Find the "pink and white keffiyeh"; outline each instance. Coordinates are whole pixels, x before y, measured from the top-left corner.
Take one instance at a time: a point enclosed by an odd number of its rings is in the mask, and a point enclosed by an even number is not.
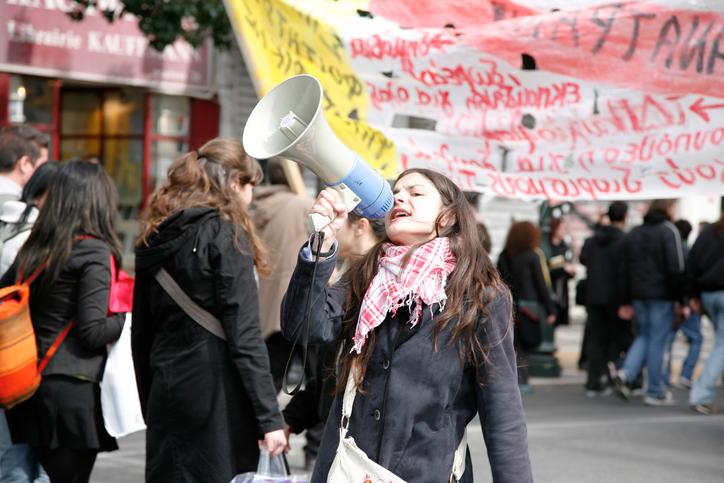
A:
[[[405,305],[411,308],[410,324],[414,326],[420,321],[423,304],[430,306],[434,303],[439,303],[442,311],[447,298],[445,288],[447,278],[456,266],[456,259],[450,249],[449,238],[441,237],[432,240],[418,247],[410,257],[406,265],[402,267],[402,260],[411,247],[386,244],[383,247],[384,252],[379,262],[378,271],[366,292],[362,302],[354,338],[352,351],[360,353],[369,333],[384,321],[389,311],[393,316],[399,308]]]

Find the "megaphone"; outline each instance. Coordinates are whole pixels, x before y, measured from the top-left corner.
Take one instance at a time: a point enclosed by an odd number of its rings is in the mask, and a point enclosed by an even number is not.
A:
[[[386,180],[366,163],[363,159],[339,140],[326,122],[322,110],[323,90],[320,81],[311,75],[303,74],[289,78],[276,86],[258,102],[247,121],[243,134],[243,146],[247,154],[256,159],[267,159],[279,156],[293,160],[310,169],[329,186],[337,190],[348,211],[354,211],[358,214],[370,218],[382,218],[393,206],[393,197],[390,187]],[[318,214],[311,214],[308,221],[309,232],[318,232],[330,223],[330,219]]]

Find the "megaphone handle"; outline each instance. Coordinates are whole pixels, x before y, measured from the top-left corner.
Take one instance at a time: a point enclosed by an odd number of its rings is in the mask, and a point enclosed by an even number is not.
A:
[[[322,231],[326,226],[330,224],[332,220],[328,217],[318,213],[312,213],[308,215],[307,224],[307,228],[310,234],[316,233]]]
[[[354,210],[360,202],[360,198],[350,189],[342,183],[341,184],[329,186],[337,191],[348,212]],[[307,226],[310,234],[315,233],[320,231],[332,222],[333,220],[323,215],[316,213],[312,213],[308,215]]]

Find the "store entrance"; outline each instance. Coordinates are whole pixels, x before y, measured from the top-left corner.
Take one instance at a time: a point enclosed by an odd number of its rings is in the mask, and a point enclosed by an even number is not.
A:
[[[60,160],[81,159],[99,163],[104,166],[113,179],[118,189],[119,197],[119,206],[122,211],[137,212],[141,204],[142,196],[142,180],[144,149],[144,93],[141,89],[125,88],[92,88],[68,85],[64,85],[61,92],[61,121],[59,125]],[[132,213],[124,213],[124,218],[135,218]]]
[[[63,85],[60,102],[60,120],[58,132],[60,159],[64,160],[79,159],[102,164],[111,176],[118,190],[119,202],[119,217],[117,221],[117,230],[122,241],[124,252],[132,253],[134,240],[138,233],[138,216],[142,201],[142,180],[144,152],[144,93],[141,89],[112,87],[102,88],[85,86]]]

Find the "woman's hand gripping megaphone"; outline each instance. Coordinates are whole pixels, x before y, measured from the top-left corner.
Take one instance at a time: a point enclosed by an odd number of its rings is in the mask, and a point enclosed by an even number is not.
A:
[[[326,188],[319,193],[315,202],[310,211],[310,217],[320,217],[326,220],[326,226],[320,229],[324,234],[324,238],[321,249],[322,252],[329,252],[336,239],[336,234],[343,226],[347,219],[348,211],[338,191],[332,188]]]

